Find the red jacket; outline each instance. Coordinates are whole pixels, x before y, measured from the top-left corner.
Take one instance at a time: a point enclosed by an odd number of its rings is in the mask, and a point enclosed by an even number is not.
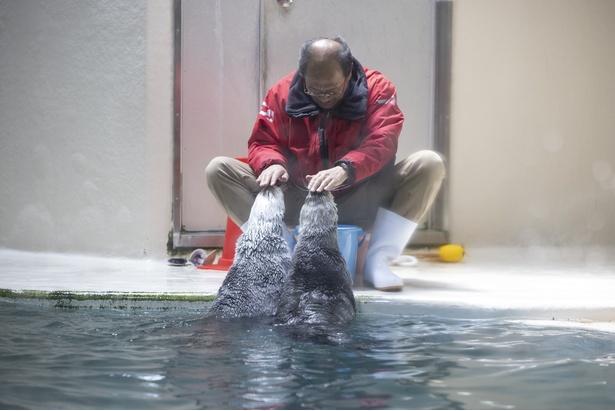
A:
[[[396,90],[392,83],[380,73],[363,67],[355,60],[353,74],[343,99],[336,107],[328,111],[322,111],[304,91],[303,81],[299,73],[291,73],[271,88],[265,97],[248,143],[249,147],[248,156],[250,166],[258,175],[271,164],[281,164],[286,168],[292,180],[301,187],[307,186],[306,175],[313,175],[343,161],[350,166],[351,174],[348,184],[355,185],[378,172],[386,165],[394,163],[404,117],[397,105]],[[319,136],[319,125],[325,132]]]

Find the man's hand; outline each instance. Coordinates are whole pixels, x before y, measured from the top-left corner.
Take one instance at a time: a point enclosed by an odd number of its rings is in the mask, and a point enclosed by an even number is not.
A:
[[[332,190],[342,185],[347,179],[348,175],[345,169],[340,166],[335,166],[335,167],[325,170],[319,172],[315,175],[310,175],[306,176],[308,182],[308,190],[313,191],[321,192],[324,190]]]
[[[278,164],[273,164],[265,169],[256,180],[258,184],[262,187],[275,185],[278,180],[281,182],[286,182],[289,177],[288,173],[284,167]]]

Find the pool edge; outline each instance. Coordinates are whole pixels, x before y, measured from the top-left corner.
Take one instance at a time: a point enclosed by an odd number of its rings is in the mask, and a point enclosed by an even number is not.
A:
[[[215,293],[205,292],[190,293],[186,292],[167,292],[163,293],[149,292],[125,292],[109,291],[105,292],[91,291],[56,291],[34,290],[15,290],[0,288],[0,300],[15,300],[57,308],[75,309],[79,308],[94,309],[120,309],[143,310],[159,309],[164,310],[177,309],[198,308],[205,303],[215,300]]]

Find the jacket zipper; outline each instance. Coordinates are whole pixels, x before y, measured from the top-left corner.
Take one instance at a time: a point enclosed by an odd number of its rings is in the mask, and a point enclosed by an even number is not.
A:
[[[325,133],[325,127],[327,119],[329,113],[324,114],[326,115],[321,115],[321,117],[318,129],[318,134],[320,149],[321,158],[323,165],[323,170],[328,169],[329,167],[328,139]]]

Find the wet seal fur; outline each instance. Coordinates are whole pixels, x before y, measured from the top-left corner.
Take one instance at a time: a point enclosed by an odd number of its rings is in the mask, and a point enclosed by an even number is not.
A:
[[[283,286],[276,321],[276,325],[315,325],[319,326],[344,325],[353,321],[356,315],[355,299],[351,287],[351,278],[344,258],[339,249],[337,238],[337,210],[333,197],[329,191],[309,192],[300,213],[300,234],[294,252],[291,271]]]
[[[247,227],[237,240],[234,260],[221,286],[209,312],[213,317],[236,318],[275,316],[280,298],[281,287],[291,268],[291,254],[283,233],[286,228],[283,222],[285,209],[282,189],[275,186],[263,188],[258,194],[252,207]]]

